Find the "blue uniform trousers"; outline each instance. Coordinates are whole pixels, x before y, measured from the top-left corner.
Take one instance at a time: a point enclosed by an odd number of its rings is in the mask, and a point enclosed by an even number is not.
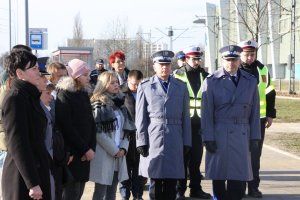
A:
[[[190,184],[189,185],[191,192],[196,192],[200,190],[202,190],[201,183],[201,179],[202,177],[200,171],[200,166],[202,158],[203,152],[202,138],[200,133],[200,127],[194,126],[192,126],[192,147],[190,153],[184,157],[186,178],[182,179],[177,182],[177,192],[181,194],[184,194],[186,190],[187,186],[187,169],[189,169]]]
[[[244,194],[243,189],[244,182],[242,181],[232,180],[213,180],[213,192],[214,200],[240,200],[242,199]],[[227,186],[226,188],[225,182],[227,181]]]

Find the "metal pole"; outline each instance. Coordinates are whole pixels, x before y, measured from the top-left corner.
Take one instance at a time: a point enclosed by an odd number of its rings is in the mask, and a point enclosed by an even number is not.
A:
[[[218,38],[219,34],[218,36],[219,32],[219,19],[217,15],[215,18],[215,33],[216,39],[215,43],[216,47],[216,53],[215,66],[215,70],[217,70],[219,66],[218,65],[218,60],[219,46],[218,48],[219,44],[219,36]]]
[[[291,34],[290,48],[291,56],[291,63],[290,72],[289,89],[289,94],[295,94],[295,22],[296,18],[295,17],[295,13],[296,1],[294,0],[292,0],[292,4],[291,21],[291,30],[290,28]]]
[[[148,39],[149,43],[149,54],[147,58],[147,69],[146,76],[149,77],[149,70],[150,66],[148,65],[151,65],[151,61],[150,63],[149,59],[152,54],[151,49],[152,51],[152,47],[151,34],[151,30],[149,30],[148,38],[149,37]]]
[[[11,31],[11,0],[9,0],[9,49],[10,51],[12,46]]]
[[[28,0],[25,0],[25,37],[26,45],[29,46],[29,19],[28,15],[29,17],[28,12]]]

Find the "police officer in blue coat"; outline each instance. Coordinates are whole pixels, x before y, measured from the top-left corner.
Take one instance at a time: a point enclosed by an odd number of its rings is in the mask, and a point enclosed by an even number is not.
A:
[[[136,119],[135,117],[137,131],[136,136],[136,143],[138,152],[142,155],[140,159],[139,174],[150,179],[150,184],[149,193],[150,199],[161,200],[174,200],[176,197],[176,180],[185,178],[184,165],[184,152],[188,150],[191,146],[191,124],[189,114],[189,95],[185,83],[171,76],[171,60],[174,55],[173,51],[163,50],[152,54],[154,70],[156,74],[146,81],[139,85],[136,100]]]
[[[207,77],[204,82],[202,90],[202,104],[205,105],[201,108],[202,136],[207,151],[205,167],[206,177],[213,180],[213,189],[214,197],[219,200],[241,200],[244,194],[243,182],[253,180],[250,152],[258,148],[258,142],[261,138],[260,129],[260,122],[259,99],[256,78],[250,74],[239,69],[240,63],[240,59],[241,47],[234,45],[230,45],[219,49],[223,59],[223,67]]]

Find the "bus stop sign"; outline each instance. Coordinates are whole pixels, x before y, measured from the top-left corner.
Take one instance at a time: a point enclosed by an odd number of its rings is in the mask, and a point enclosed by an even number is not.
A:
[[[47,49],[47,39],[48,41],[47,34],[47,28],[31,28],[29,29],[30,33],[29,37],[30,41],[30,47],[33,49],[40,50]]]

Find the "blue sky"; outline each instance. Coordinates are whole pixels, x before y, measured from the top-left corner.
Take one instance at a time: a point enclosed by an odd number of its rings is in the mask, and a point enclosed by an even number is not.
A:
[[[135,37],[139,26],[143,28],[143,32],[149,33],[151,29],[152,42],[162,37],[161,41],[169,44],[170,38],[166,36],[161,32],[167,33],[169,25],[174,28],[174,39],[186,29],[189,29],[173,42],[173,51],[178,51],[187,46],[194,45],[204,44],[204,27],[192,23],[196,19],[195,15],[203,16],[205,4],[207,2],[216,4],[219,0],[153,0],[149,1],[139,0],[112,0],[110,1],[96,0],[29,0],[29,28],[48,28],[48,52],[55,50],[57,46],[65,46],[67,38],[72,37],[74,20],[75,15],[80,12],[83,28],[84,38],[95,38],[99,39],[104,38],[107,28],[111,22],[118,19],[128,25],[128,36]],[[25,31],[24,18],[24,0],[11,0],[12,4],[12,45],[25,42],[24,31]],[[9,49],[8,0],[0,0],[0,54]]]

